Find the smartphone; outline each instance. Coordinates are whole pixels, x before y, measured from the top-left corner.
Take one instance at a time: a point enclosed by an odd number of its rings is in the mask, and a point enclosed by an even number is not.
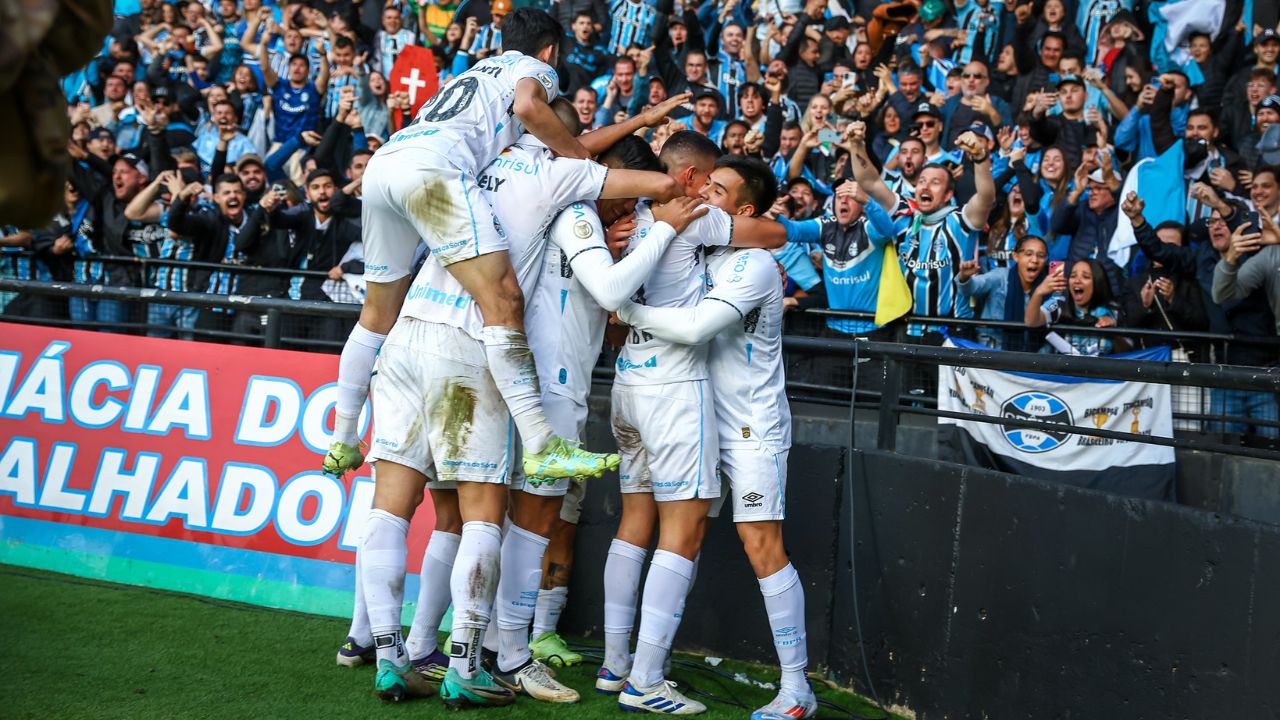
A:
[[[1256,211],[1251,211],[1245,214],[1245,234],[1254,234],[1261,233],[1262,230],[1259,213]]]
[[[287,194],[287,190],[282,184],[277,182],[271,185],[270,190],[273,194],[282,195]]]
[[[818,138],[821,143],[839,143],[843,137],[838,130],[827,129],[821,129],[818,133]]]
[[[1063,268],[1065,263],[1062,261],[1052,261],[1049,263],[1048,272],[1049,276],[1051,276],[1058,272]]]
[[[847,88],[852,88],[856,87],[857,79],[855,73],[851,72],[845,72],[842,77],[842,87]]]

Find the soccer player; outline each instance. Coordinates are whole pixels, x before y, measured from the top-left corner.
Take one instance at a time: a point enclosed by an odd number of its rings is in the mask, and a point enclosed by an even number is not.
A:
[[[527,633],[507,634],[511,622],[501,622],[507,685],[500,685],[479,666],[480,638],[493,613],[495,592],[509,599],[511,590],[499,588],[499,562],[511,569],[500,577],[516,589],[532,574],[534,594],[546,539],[526,529],[533,524],[517,503],[514,523],[504,545],[501,528],[506,511],[512,440],[511,417],[487,366],[491,363],[483,341],[486,328],[477,301],[449,270],[431,258],[410,285],[400,317],[381,352],[374,391],[375,439],[370,460],[379,461],[374,502],[358,557],[379,669],[374,685],[381,698],[395,700],[424,692],[400,636],[399,615],[402,599],[407,528],[425,483],[434,478],[433,490],[455,485],[463,524],[449,584],[454,611],[450,666],[441,685],[442,698],[451,706],[510,704],[515,697],[510,685],[558,702],[573,691],[553,681],[540,663],[528,662]],[[516,276],[531,293],[545,230],[560,209],[574,199],[638,194],[671,196],[680,189],[661,173],[612,170],[591,161],[554,156],[548,146],[526,133],[476,178],[488,197],[479,197],[491,207],[505,188],[512,199],[503,203],[508,226],[491,217],[494,232],[509,241]],[[568,101],[556,101],[553,119],[576,129],[576,113]],[[536,375],[529,384],[538,392]],[[521,184],[528,192],[513,192]]]
[[[619,357],[612,395],[612,426],[622,457],[623,514],[605,569],[606,608],[605,613],[606,656],[595,685],[600,692],[619,693],[619,706],[631,710],[689,714],[705,711],[705,706],[684,696],[663,678],[663,671],[687,596],[711,501],[719,496],[719,480],[714,468],[718,454],[711,400],[707,395],[705,348],[670,343],[633,329]],[[721,245],[779,247],[785,240],[785,229],[775,222],[736,217],[715,209],[692,223],[665,251],[659,265],[637,295],[653,307],[691,307],[701,300],[705,284],[701,247]],[[671,135],[659,154],[664,168],[684,186],[687,195],[695,197],[705,184],[721,150],[707,138],[690,130]],[[640,573],[656,516],[661,521],[658,545],[645,586],[641,627],[634,663],[628,650]],[[636,207],[637,230],[627,251],[636,252],[650,241],[652,214],[647,206]]]
[[[717,421],[721,474],[731,487],[734,520],[762,593],[782,670],[781,689],[774,701],[751,714],[754,720],[802,720],[816,713],[816,699],[806,678],[807,656],[803,586],[785,551],[782,533],[791,421],[783,371],[782,338],[784,283],[773,255],[765,250],[719,247],[708,256],[709,293],[694,307],[652,307],[625,303],[618,316],[635,330],[669,342],[695,346],[709,342],[708,367]],[[720,159],[702,195],[704,201],[736,217],[757,217],[773,205],[777,184],[768,166],[758,160],[727,156]]]
[[[404,301],[414,249],[420,237],[428,243],[433,260],[460,284],[484,322],[479,332],[488,369],[522,437],[526,472],[535,477],[596,476],[617,462],[616,456],[585,452],[554,437],[542,411],[533,361],[523,327],[523,299],[507,250],[507,243],[477,180],[481,171],[527,129],[560,157],[585,159],[591,154],[557,119],[548,104],[559,92],[554,68],[563,31],[547,13],[520,7],[505,20],[504,54],[484,60],[450,82],[420,109],[416,122],[393,135],[369,161],[363,183],[363,232],[368,290],[359,321],[345,345],[340,362],[334,439],[323,465],[325,471],[339,476],[364,462],[354,428],[367,393],[374,360]]]

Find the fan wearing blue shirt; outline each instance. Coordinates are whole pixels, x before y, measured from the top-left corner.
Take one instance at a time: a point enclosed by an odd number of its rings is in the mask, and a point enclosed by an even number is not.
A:
[[[258,47],[259,59],[265,82],[270,91],[273,102],[272,112],[275,118],[274,141],[282,143],[296,137],[304,131],[317,129],[329,80],[330,68],[327,59],[321,61],[319,76],[313,84],[310,80],[310,64],[306,56],[300,53],[290,55],[287,66],[288,78],[283,83],[271,65],[267,52],[270,39],[268,29]]]

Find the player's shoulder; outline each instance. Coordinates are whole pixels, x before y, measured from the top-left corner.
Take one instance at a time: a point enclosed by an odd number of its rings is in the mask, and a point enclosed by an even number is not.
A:
[[[766,288],[771,283],[776,284],[780,278],[777,260],[770,251],[759,248],[739,248],[726,255],[723,259],[717,274],[717,285],[724,283],[733,284],[745,283],[755,287]]]
[[[586,201],[572,203],[559,213],[553,221],[549,231],[552,239],[563,238],[573,238],[579,241],[591,241],[594,235],[599,239],[603,239],[602,232],[602,224],[594,204]]]

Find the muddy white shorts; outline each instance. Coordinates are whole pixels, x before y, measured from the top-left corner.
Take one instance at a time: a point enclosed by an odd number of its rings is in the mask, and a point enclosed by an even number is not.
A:
[[[483,344],[456,327],[401,317],[388,336],[380,352],[370,386],[374,417],[370,461],[386,460],[410,467],[443,483],[452,482],[508,483],[514,452],[514,428],[506,405],[489,373]]]
[[[362,195],[362,234],[366,281],[388,283],[406,276],[412,271],[415,251],[419,238],[425,241],[433,257],[443,266],[489,253],[508,249],[508,241],[474,176],[454,167],[445,159],[429,151],[408,149],[390,154],[377,153],[370,159],[364,175]]]
[[[721,492],[716,468],[718,448],[715,417],[709,384],[704,379],[666,384],[646,385],[623,385],[615,382],[612,389],[612,428],[621,456],[620,477],[621,493],[652,492],[656,501],[669,501],[717,498]]]
[[[726,498],[731,498],[734,523],[785,519],[785,499],[788,451],[775,452],[765,447],[755,447],[738,447],[722,449],[720,453],[720,471],[722,486],[722,497],[714,503],[710,516],[718,517]]]

